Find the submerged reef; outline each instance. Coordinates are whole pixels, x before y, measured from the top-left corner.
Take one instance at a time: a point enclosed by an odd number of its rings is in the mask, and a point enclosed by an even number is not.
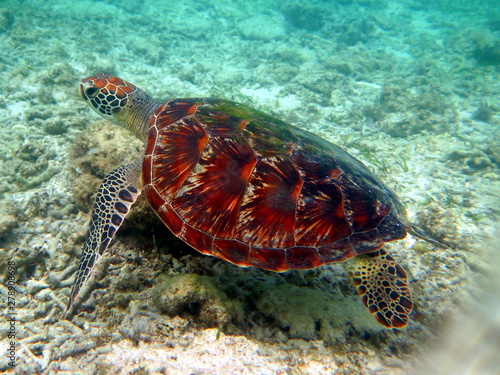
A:
[[[473,56],[476,61],[481,65],[485,66],[489,65],[494,66],[500,66],[500,42],[495,42],[495,43],[479,45],[479,43],[473,51]]]
[[[318,31],[324,24],[323,14],[324,10],[318,6],[314,5],[308,1],[304,1],[302,2],[293,2],[282,7],[282,11],[285,17],[285,20],[291,25],[296,28],[311,31]]]
[[[153,304],[162,312],[172,317],[179,316],[186,318],[191,317],[205,328],[222,327],[230,322],[238,321],[242,321],[243,311],[242,304],[236,301],[232,301],[225,293],[218,289],[213,278],[209,276],[203,276],[195,274],[181,274],[177,275],[162,275],[156,280],[156,284],[151,293]]]
[[[2,33],[8,30],[12,25],[14,21],[14,19],[12,15],[8,9],[4,8],[0,8],[0,33]]]

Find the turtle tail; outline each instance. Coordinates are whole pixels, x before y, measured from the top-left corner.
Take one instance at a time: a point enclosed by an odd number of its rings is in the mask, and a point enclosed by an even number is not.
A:
[[[445,248],[450,247],[450,246],[444,243],[433,238],[429,235],[422,229],[418,227],[414,226],[411,226],[408,230],[409,233],[418,238],[434,245],[441,248]]]

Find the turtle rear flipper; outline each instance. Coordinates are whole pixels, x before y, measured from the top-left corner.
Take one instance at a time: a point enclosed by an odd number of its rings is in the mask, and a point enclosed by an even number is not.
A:
[[[412,298],[408,286],[408,281],[406,273],[402,267],[389,255],[382,249],[375,252],[356,256],[348,265],[349,272],[355,286],[363,302],[378,322],[388,328],[403,328],[407,324],[409,315],[413,306]]]
[[[107,174],[99,188],[92,211],[90,225],[84,245],[77,275],[70,294],[70,298],[65,312],[63,317],[70,317],[77,298],[83,287],[88,280],[95,266],[106,250],[119,227],[121,226],[125,217],[129,212],[132,205],[140,194],[141,190],[139,179],[141,175],[142,165],[142,159],[133,163],[118,168]]]

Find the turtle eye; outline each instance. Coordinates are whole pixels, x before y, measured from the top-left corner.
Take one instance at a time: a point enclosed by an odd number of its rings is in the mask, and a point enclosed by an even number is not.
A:
[[[85,88],[85,94],[87,97],[88,98],[92,98],[96,96],[99,90],[94,86],[90,86],[90,87]]]

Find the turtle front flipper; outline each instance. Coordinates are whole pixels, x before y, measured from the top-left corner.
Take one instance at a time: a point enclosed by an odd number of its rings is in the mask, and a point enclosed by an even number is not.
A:
[[[88,280],[95,266],[108,247],[117,230],[119,229],[125,217],[129,212],[130,208],[140,194],[141,190],[140,178],[142,167],[142,159],[135,162],[118,168],[109,173],[104,179],[99,188],[92,211],[90,225],[84,245],[78,271],[70,294],[70,298],[64,316],[71,316],[77,298],[83,287]]]
[[[363,302],[378,322],[388,328],[403,328],[407,324],[409,315],[413,306],[412,298],[408,286],[408,281],[406,273],[396,260],[386,253],[384,249],[375,252],[356,256],[351,260],[350,264],[346,265],[355,286]]]

